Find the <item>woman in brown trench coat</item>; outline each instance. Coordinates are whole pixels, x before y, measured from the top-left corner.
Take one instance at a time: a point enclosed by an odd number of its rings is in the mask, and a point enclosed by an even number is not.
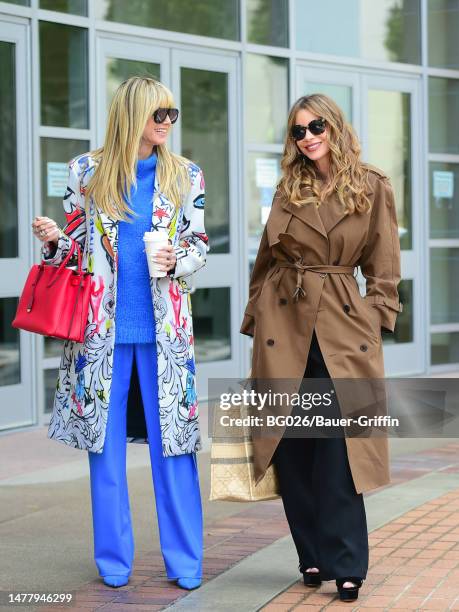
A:
[[[393,190],[385,172],[360,161],[360,145],[351,125],[346,122],[341,109],[328,97],[319,93],[299,98],[290,111],[282,164],[282,175],[263,234],[250,282],[249,300],[240,332],[253,337],[252,379],[353,378],[384,379],[382,329],[393,333],[397,315],[402,309],[397,290],[400,279],[400,249]],[[255,475],[258,483],[271,463],[276,467],[284,506],[298,553],[305,584],[316,587],[323,580],[335,579],[341,599],[356,599],[368,567],[368,536],[362,492],[390,483],[387,437],[292,438],[281,435],[254,438]],[[354,273],[359,265],[366,280],[366,296],[362,299]],[[340,412],[348,414],[365,403],[362,397],[353,397],[353,406],[340,404]]]

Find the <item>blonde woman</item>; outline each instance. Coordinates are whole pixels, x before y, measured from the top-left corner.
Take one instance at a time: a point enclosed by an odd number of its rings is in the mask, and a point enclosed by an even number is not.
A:
[[[120,85],[111,103],[104,146],[70,161],[68,186],[63,203],[68,224],[62,232],[49,217],[35,218],[32,231],[44,244],[44,256],[50,265],[60,263],[74,239],[85,254],[83,264],[92,274],[92,290],[84,343],[65,342],[48,436],[71,446],[89,451],[95,562],[105,583],[115,588],[126,584],[132,571],[134,548],[126,475],[126,441],[148,440],[162,551],[168,578],[187,590],[200,586],[202,573],[202,512],[195,452],[201,448],[197,408],[191,308],[187,278],[205,264],[208,242],[204,227],[204,177],[197,165],[169,151],[166,142],[171,128],[178,116],[170,90],[152,78],[132,77]],[[168,274],[162,278],[150,278],[142,239],[145,231],[167,230],[170,244],[161,249],[156,258],[159,268]]]
[[[262,238],[250,283],[250,293],[241,332],[254,337],[252,377],[260,379],[361,378],[384,378],[384,368],[381,330],[394,331],[396,316],[401,310],[397,288],[400,278],[400,250],[393,190],[384,172],[361,161],[359,143],[351,125],[347,123],[340,108],[326,95],[313,94],[300,98],[290,110],[282,166],[282,175]],[[285,510],[299,558],[300,568],[307,586],[319,586],[322,580],[335,580],[341,600],[355,600],[368,568],[368,538],[363,493],[390,482],[387,437],[334,437],[295,437],[279,434],[254,437],[254,458],[255,476],[259,482],[271,462],[276,466]],[[365,399],[357,394],[346,405],[333,402],[328,416],[340,416],[365,407]],[[354,273],[359,265],[366,280],[366,296],[362,299]],[[308,415],[318,412],[312,408]]]

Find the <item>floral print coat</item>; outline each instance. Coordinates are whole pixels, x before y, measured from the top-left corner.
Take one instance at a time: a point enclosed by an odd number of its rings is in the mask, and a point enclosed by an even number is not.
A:
[[[85,205],[85,189],[95,169],[95,162],[88,153],[74,158],[69,164],[68,186],[63,201],[67,224],[54,253],[46,243],[43,247],[44,260],[49,264],[58,265],[68,252],[71,244],[70,238],[76,240],[84,253],[83,267],[92,273],[90,304],[84,342],[66,341],[63,349],[48,436],[70,446],[98,453],[103,451],[110,396],[116,327],[115,323],[118,246],[118,223],[100,210],[92,199]],[[179,209],[162,194],[156,177],[151,230],[167,230],[177,256],[175,271],[164,278],[150,278],[156,333],[160,422],[161,426],[163,455],[167,457],[195,452],[201,448],[195,378],[194,342],[188,277],[205,264],[208,242],[204,227],[204,179],[201,169],[190,162],[188,169],[192,187]]]

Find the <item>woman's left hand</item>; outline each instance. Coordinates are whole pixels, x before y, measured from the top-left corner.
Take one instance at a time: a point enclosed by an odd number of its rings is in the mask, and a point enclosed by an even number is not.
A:
[[[154,258],[155,262],[157,263],[160,270],[168,272],[174,268],[176,264],[176,256],[173,245],[169,244],[169,245],[159,248],[155,257]]]

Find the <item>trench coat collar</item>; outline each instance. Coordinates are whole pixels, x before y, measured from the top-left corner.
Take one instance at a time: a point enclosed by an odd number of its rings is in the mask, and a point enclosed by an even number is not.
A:
[[[169,201],[167,197],[160,191],[157,175],[155,172],[155,180],[153,201],[151,227],[152,231],[160,229],[167,229],[168,225],[174,214],[175,210],[173,203]],[[112,219],[100,209],[96,206],[102,229],[109,241],[112,250],[115,254],[118,249],[118,221]]]
[[[323,236],[328,239],[328,235],[334,227],[346,217],[345,211],[335,191],[322,206],[328,207],[322,218],[317,207],[313,202],[302,206],[298,206],[289,201],[285,197],[281,197],[281,204],[284,209],[314,229]],[[308,186],[302,190],[302,196],[305,197],[313,192]]]

